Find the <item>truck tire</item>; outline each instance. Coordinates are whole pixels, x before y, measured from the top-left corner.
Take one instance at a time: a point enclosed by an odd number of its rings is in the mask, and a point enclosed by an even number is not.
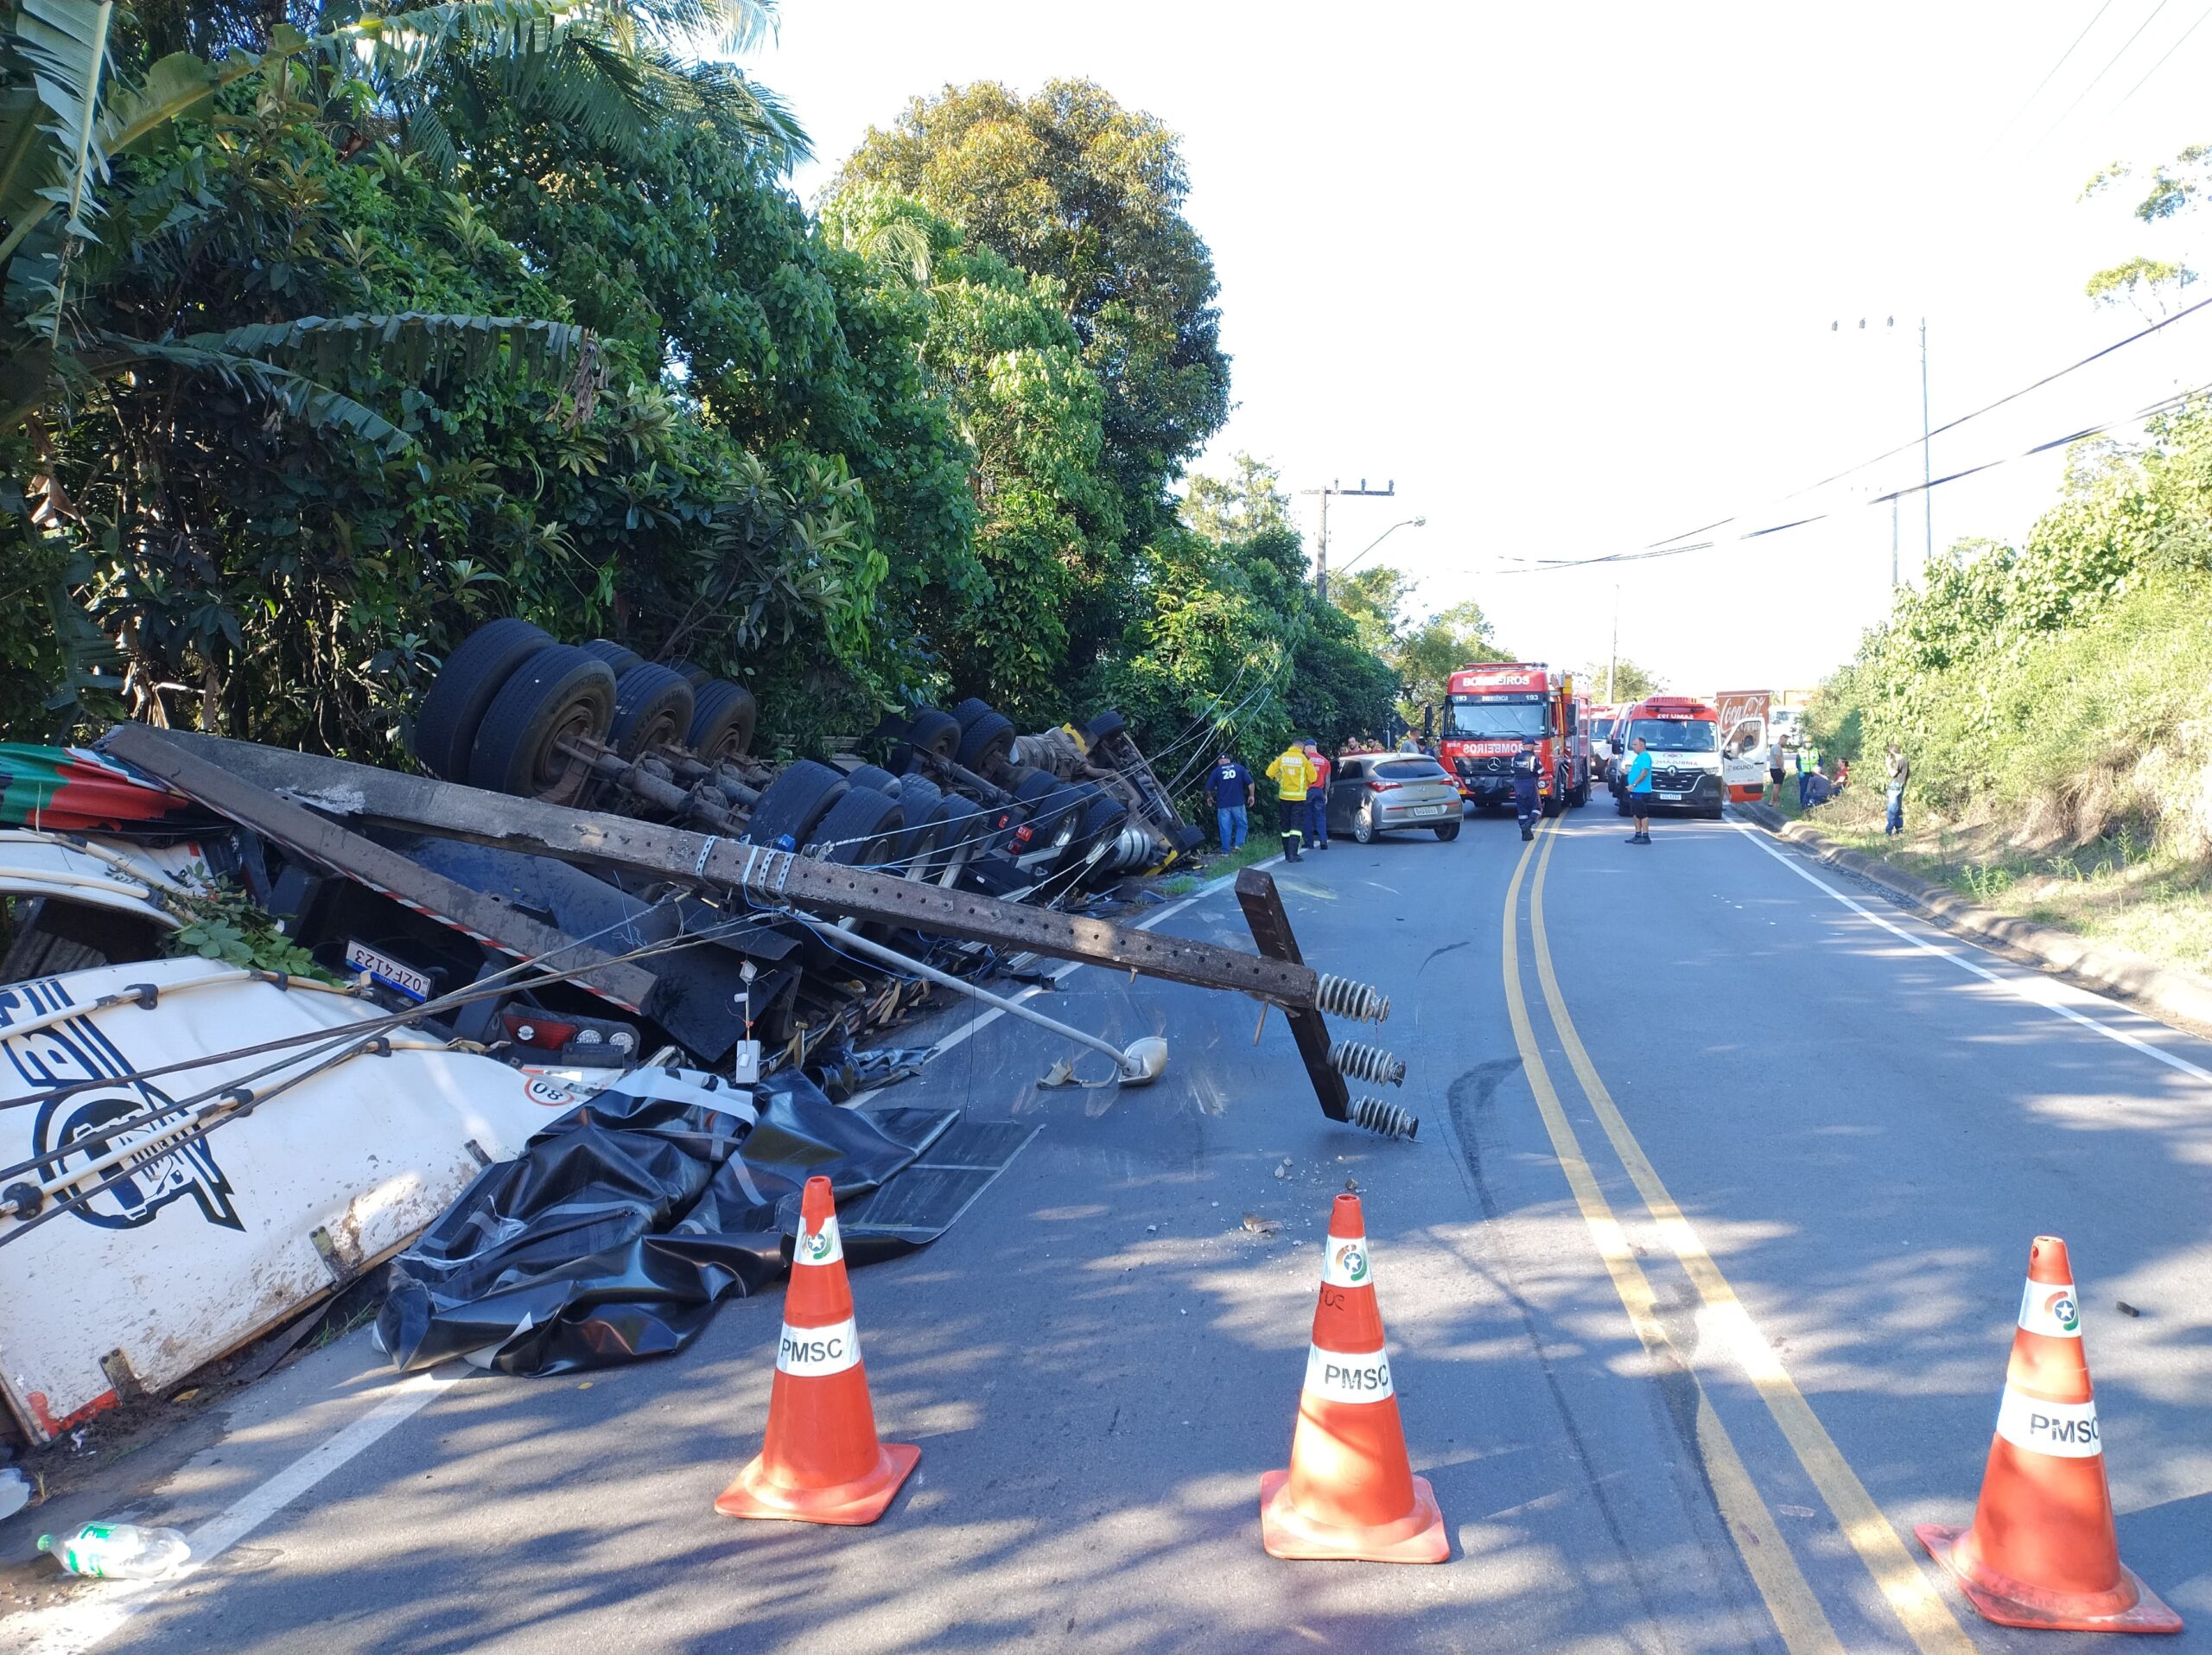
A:
[[[986,774],[1009,756],[1016,735],[1011,721],[988,709],[964,729],[958,752],[958,762],[967,769]]]
[[[749,752],[758,717],[757,702],[749,689],[726,680],[710,679],[696,689],[694,710],[684,742],[702,761],[710,764],[741,758]]]
[[[516,796],[566,803],[574,797],[589,772],[558,751],[559,743],[568,737],[604,738],[613,719],[616,682],[607,664],[578,647],[555,644],[540,649],[508,678],[485,713],[470,754],[469,785]]]
[[[793,850],[804,846],[810,831],[849,788],[845,777],[830,767],[810,760],[798,760],[781,769],[749,817],[744,837],[750,843],[772,847],[787,837]]]
[[[1082,801],[1077,815],[1075,830],[1060,864],[1063,868],[1082,862],[1102,838],[1117,837],[1128,819],[1128,807],[1095,785],[1087,785],[1080,790]]]
[[[510,677],[534,654],[555,641],[543,629],[517,617],[495,619],[475,630],[450,652],[416,714],[412,732],[412,749],[419,761],[434,774],[451,781],[466,782],[472,748],[487,709]]]
[[[847,772],[848,781],[854,789],[868,788],[894,798],[900,795],[899,778],[888,770],[872,764],[863,764]]]
[[[625,759],[634,759],[650,748],[682,742],[693,720],[694,691],[683,678],[664,666],[639,662],[620,672],[616,681],[613,717],[608,731],[608,742]]]
[[[1126,721],[1117,710],[1109,709],[1096,716],[1085,725],[1083,732],[1086,745],[1094,744],[1103,738],[1126,729]]]
[[[925,706],[915,710],[906,737],[907,744],[915,750],[931,753],[948,761],[957,759],[963,731],[957,717],[933,707]]]
[[[687,659],[680,658],[664,664],[684,678],[696,690],[705,684],[714,675],[706,669]]]
[[[623,674],[644,662],[644,657],[632,649],[609,640],[594,639],[587,640],[580,646],[587,652],[605,662],[615,675],[619,683]]]
[[[955,705],[952,715],[963,732],[983,716],[995,714],[995,710],[989,703],[977,697],[968,697]]]
[[[993,825],[996,815],[961,795],[947,793],[931,814],[944,830],[934,856],[935,875],[940,882],[952,876],[973,857],[984,854],[995,832]]]
[[[827,847],[826,861],[895,873],[900,863],[900,843],[904,837],[905,816],[897,800],[872,789],[852,788],[818,821],[808,836],[808,848]]]
[[[945,795],[937,784],[925,776],[910,773],[897,779],[895,792],[912,818],[918,818],[933,809]]]
[[[1071,831],[1080,790],[1060,782],[1047,771],[1033,771],[1014,788],[1014,798],[1029,808],[1027,854],[1050,848],[1066,831]]]

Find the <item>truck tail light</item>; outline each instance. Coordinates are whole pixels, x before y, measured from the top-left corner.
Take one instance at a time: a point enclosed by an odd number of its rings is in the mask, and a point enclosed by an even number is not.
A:
[[[507,1011],[502,1014],[502,1020],[510,1039],[519,1044],[558,1052],[579,1033],[580,1024],[529,1012]]]

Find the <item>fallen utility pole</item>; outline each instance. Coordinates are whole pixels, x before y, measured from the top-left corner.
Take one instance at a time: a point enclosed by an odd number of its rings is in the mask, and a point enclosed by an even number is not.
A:
[[[130,724],[111,730],[100,748],[220,813],[342,873],[372,843],[315,812],[325,809],[368,823],[732,892],[756,907],[810,909],[1139,973],[1195,986],[1243,992],[1285,1007],[1380,1021],[1389,1003],[1370,989],[1317,972],[1294,958],[1268,958],[1095,919],[1033,907],[657,824],[563,807],[329,759]]]

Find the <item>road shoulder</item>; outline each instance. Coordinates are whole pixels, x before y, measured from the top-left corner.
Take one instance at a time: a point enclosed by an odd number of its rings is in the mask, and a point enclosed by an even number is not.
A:
[[[2212,1038],[2212,979],[2162,965],[2131,951],[2090,942],[2078,935],[1982,907],[1882,860],[1838,844],[1802,821],[1789,821],[1765,804],[1739,803],[1730,806],[1738,815],[1831,867],[1853,875],[1904,901],[1942,929],[1999,949],[2018,962],[2038,967],[2080,986],[2115,998],[2185,1033]]]

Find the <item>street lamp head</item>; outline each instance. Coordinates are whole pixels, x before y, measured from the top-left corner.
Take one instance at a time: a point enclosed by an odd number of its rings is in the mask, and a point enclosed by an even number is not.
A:
[[[1418,528],[1426,526],[1426,519],[1424,515],[1411,520],[1411,525]]]

